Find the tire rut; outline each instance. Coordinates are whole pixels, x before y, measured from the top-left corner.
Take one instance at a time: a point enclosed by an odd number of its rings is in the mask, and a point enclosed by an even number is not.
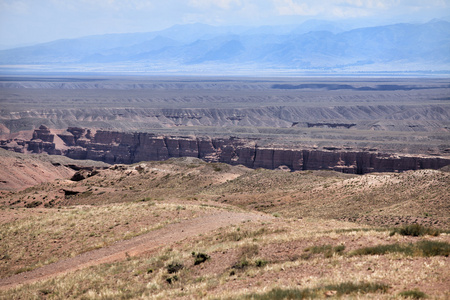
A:
[[[66,273],[101,264],[124,260],[128,257],[135,256],[145,253],[154,251],[160,247],[174,243],[197,235],[202,234],[227,226],[247,221],[267,220],[273,217],[261,214],[253,213],[219,212],[169,225],[165,227],[131,239],[117,242],[109,246],[103,248],[90,251],[71,258],[62,260],[28,272],[17,274],[7,278],[0,279],[0,289],[3,290],[13,288],[22,284],[32,283],[37,281],[51,278]]]

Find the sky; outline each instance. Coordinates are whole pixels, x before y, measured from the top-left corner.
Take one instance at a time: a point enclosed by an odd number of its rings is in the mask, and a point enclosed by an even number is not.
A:
[[[343,22],[353,27],[373,26],[403,22],[418,23],[426,22],[434,18],[445,18],[450,21],[450,0],[0,0],[0,47],[22,46],[66,38],[73,38],[91,35],[113,33],[146,32],[161,30],[179,24],[201,23],[218,26],[239,25],[251,26],[300,24],[308,19],[314,19]]]

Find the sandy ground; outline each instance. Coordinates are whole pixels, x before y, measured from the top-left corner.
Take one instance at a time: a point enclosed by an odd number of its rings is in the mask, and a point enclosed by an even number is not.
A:
[[[189,220],[183,221],[179,223],[169,225],[164,228],[124,241],[118,242],[111,246],[84,253],[78,256],[51,264],[32,271],[18,274],[8,278],[0,279],[0,289],[9,289],[21,284],[30,283],[41,280],[46,279],[62,274],[95,265],[123,260],[128,257],[135,256],[154,251],[160,247],[215,230],[221,227],[237,224],[242,222],[271,219],[271,217],[262,214],[227,212],[219,212]]]

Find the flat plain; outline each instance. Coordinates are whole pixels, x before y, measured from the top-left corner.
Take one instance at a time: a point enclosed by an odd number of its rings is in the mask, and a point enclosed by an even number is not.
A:
[[[3,135],[23,131],[29,131],[43,124],[55,129],[65,129],[70,126],[121,131],[153,132],[158,134],[238,137],[258,139],[261,145],[279,145],[325,147],[343,147],[349,149],[373,148],[390,152],[444,155],[449,153],[450,106],[449,101],[450,82],[447,78],[255,78],[241,78],[225,77],[221,78],[181,77],[36,77],[12,76],[0,78],[0,131]]]

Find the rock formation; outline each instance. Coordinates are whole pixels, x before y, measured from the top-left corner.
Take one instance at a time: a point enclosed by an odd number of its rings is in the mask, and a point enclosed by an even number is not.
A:
[[[66,149],[57,149],[53,140],[54,136],[44,125],[35,131],[31,140],[22,142],[22,149],[17,141],[1,141],[0,147],[10,150],[37,153],[61,154],[74,159],[88,159],[102,161],[113,164],[129,164],[142,161],[157,160],[165,160],[172,157],[195,157],[210,162],[221,162],[236,165],[240,164],[252,168],[260,168],[275,169],[281,167],[293,170],[333,170],[346,173],[362,174],[372,172],[400,172],[408,170],[427,169],[438,169],[450,164],[450,157],[400,155],[381,153],[370,151],[354,151],[258,147],[257,142],[232,137],[228,138],[221,138],[170,136],[160,136],[149,133],[133,133],[106,131],[98,131],[94,133],[86,129],[72,127],[58,136],[66,145]]]

